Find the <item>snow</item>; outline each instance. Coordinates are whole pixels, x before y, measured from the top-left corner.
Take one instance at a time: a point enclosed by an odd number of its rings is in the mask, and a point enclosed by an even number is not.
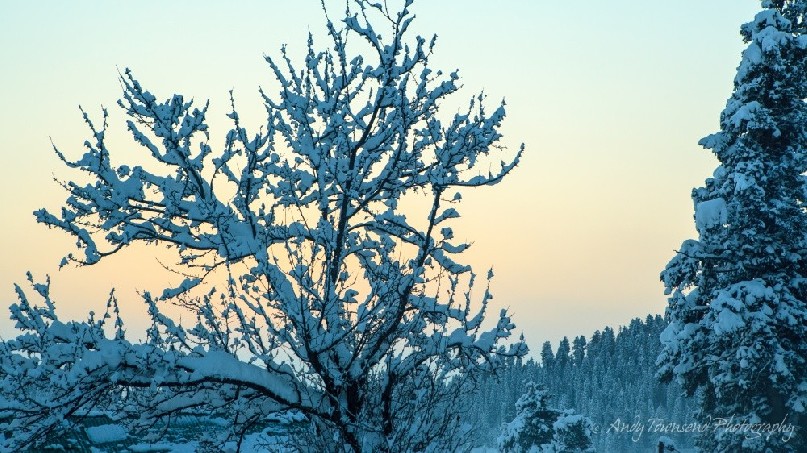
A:
[[[497,184],[517,166],[525,147],[508,154],[500,141],[505,105],[486,110],[481,94],[472,98],[467,109],[441,121],[436,115],[445,98],[461,88],[456,71],[446,76],[429,68],[430,42],[402,37],[413,17],[406,1],[399,15],[378,12],[384,38],[364,13],[351,15],[328,29],[329,45],[316,49],[309,40],[309,57],[299,66],[281,49],[281,59],[266,58],[280,88],[272,97],[261,91],[268,115],[258,130],[246,131],[234,106],[223,147],[208,145],[207,104],[197,109],[179,93],[161,99],[143,88],[127,68],[119,78],[124,92],[118,104],[128,117],[127,127],[143,162],[113,166],[121,157],[106,145],[107,112],[97,126],[85,112],[84,119],[92,133],[82,156],[74,162],[56,154],[90,183],[65,182],[68,197],[61,209],[36,211],[37,220],[75,237],[88,265],[139,242],[160,243],[178,251],[177,273],[185,279],[160,291],[142,293],[152,324],[143,343],[125,341],[122,327],[115,323],[115,335],[92,315],[84,322],[60,323],[52,307],[33,308],[25,301],[14,307],[13,317],[26,333],[7,343],[0,365],[15,372],[3,374],[0,401],[9,401],[11,443],[25,444],[27,435],[65,422],[65,417],[123,388],[136,387],[145,397],[126,399],[146,422],[189,409],[223,411],[238,425],[276,410],[297,408],[311,418],[327,419],[325,435],[341,442],[392,442],[406,450],[422,444],[436,450],[455,440],[435,438],[429,430],[445,421],[444,433],[460,430],[456,397],[437,390],[452,376],[467,376],[469,383],[527,351],[522,339],[506,344],[515,327],[504,309],[491,324],[481,322],[492,293],[474,287],[473,269],[459,260],[469,245],[450,243],[461,197],[445,198],[456,191]],[[382,395],[373,390],[381,370],[388,370],[392,393],[420,392],[428,405],[396,398],[390,410],[379,411]],[[193,311],[189,325],[166,315],[157,304],[168,298]],[[227,272],[221,287],[200,298],[180,298]],[[347,34],[376,48],[370,55],[348,55]],[[360,390],[358,410],[350,405],[341,384],[348,378]],[[418,213],[397,205],[411,196],[432,198]],[[111,426],[89,430],[99,440],[118,439],[123,432]],[[393,430],[382,440],[375,429],[390,422]],[[150,444],[136,444],[131,450],[161,448]],[[415,423],[398,413],[417,412]]]
[[[198,286],[203,280],[199,278],[185,278],[180,285],[174,288],[166,288],[161,295],[160,298],[165,300],[166,299],[174,298],[178,295],[183,294],[189,291],[196,286]]]
[[[288,436],[280,434],[271,434],[264,432],[258,432],[245,435],[239,450],[237,450],[236,442],[227,442],[220,451],[223,453],[236,453],[236,451],[243,453],[263,453],[269,451],[283,451],[287,450]],[[199,442],[195,441],[187,442],[175,442],[137,443],[127,446],[128,450],[135,453],[160,452],[169,453],[195,453],[199,451]]]
[[[752,122],[759,111],[764,107],[757,101],[753,101],[743,104],[737,105],[736,108],[728,119],[729,124],[738,129],[742,128],[744,124]]]
[[[240,361],[236,356],[222,351],[210,351],[203,357],[184,357],[177,360],[178,364],[191,370],[191,379],[196,378],[200,379],[211,376],[247,383],[260,387],[294,404],[299,404],[299,397],[290,383],[286,376],[270,374],[260,367]]]
[[[736,313],[726,306],[724,309],[720,310],[717,316],[717,321],[713,326],[715,333],[719,335],[733,332],[733,331],[741,329],[745,324],[741,316]]]
[[[90,441],[96,444],[119,442],[128,438],[129,434],[128,430],[125,427],[118,424],[105,424],[97,426],[85,428],[85,431]]]
[[[128,446],[129,450],[135,453],[163,452],[174,453],[195,453],[197,450],[197,443],[193,442],[184,444],[180,444],[168,442],[162,442],[158,443],[139,443]]]
[[[734,173],[735,189],[736,192],[740,192],[752,187],[756,184],[756,179],[752,176],[747,175],[742,173]]]
[[[658,438],[658,442],[662,444],[666,447],[673,447],[675,446],[674,442],[670,437],[666,436],[663,435]],[[665,451],[667,451],[666,448]]]
[[[721,226],[727,222],[727,208],[725,200],[722,198],[715,198],[715,199],[704,201],[697,204],[695,217],[697,230],[703,234],[706,230],[716,226]]]

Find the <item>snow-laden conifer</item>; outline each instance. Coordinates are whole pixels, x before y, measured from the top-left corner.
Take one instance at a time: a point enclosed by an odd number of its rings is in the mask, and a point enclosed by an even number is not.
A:
[[[505,453],[534,453],[587,452],[594,451],[591,438],[592,432],[592,425],[591,420],[571,410],[562,411],[549,406],[549,396],[546,390],[533,382],[527,382],[525,393],[516,402],[516,417],[510,422],[505,424],[498,439],[498,448]]]
[[[746,430],[708,429],[701,438],[701,446],[710,451],[805,451],[807,433],[797,432],[795,436],[773,431],[779,422],[802,428],[807,424],[807,214],[807,6],[806,0],[763,0],[763,8],[752,21],[742,26],[741,33],[747,45],[736,74],[734,91],[721,116],[721,131],[703,138],[699,144],[713,151],[720,164],[703,186],[693,190],[698,240],[686,240],[661,275],[670,298],[667,310],[672,323],[661,336],[665,347],[658,360],[664,377],[677,379],[690,394],[700,394],[701,420],[731,419],[733,424],[770,427],[759,436]]]

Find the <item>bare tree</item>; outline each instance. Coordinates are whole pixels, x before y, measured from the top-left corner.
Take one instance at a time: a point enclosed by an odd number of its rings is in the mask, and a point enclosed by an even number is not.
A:
[[[503,358],[526,354],[524,342],[503,346],[514,326],[504,310],[492,324],[482,326],[491,295],[487,287],[474,295],[476,273],[455,259],[470,246],[453,235],[461,190],[499,183],[518,164],[524,145],[511,160],[500,160],[499,127],[505,115],[504,102],[491,112],[483,107],[483,95],[472,97],[466,110],[444,121],[437,116],[442,100],[458,90],[458,74],[432,70],[428,64],[436,39],[404,40],[413,18],[408,0],[397,13],[384,5],[357,0],[340,23],[326,19],[330,50],[317,51],[310,36],[305,60],[296,65],[283,47],[279,59],[266,58],[280,89],[275,93],[261,92],[267,111],[266,127],[249,133],[241,124],[234,102],[229,117],[233,124],[219,153],[208,144],[207,107],[196,108],[180,94],[161,102],[125,70],[121,76],[124,97],[117,104],[126,112],[132,139],[144,149],[148,165],[114,165],[105,138],[107,111],[100,126],[83,113],[92,134],[83,156],[74,161],[55,149],[67,166],[90,174],[90,184],[63,183],[69,195],[61,212],[37,211],[37,221],[75,235],[81,254],[69,254],[61,262],[91,265],[138,242],[165,244],[178,252],[177,268],[188,278],[158,295],[142,294],[153,321],[145,342],[128,342],[112,295],[104,318],[65,323],[57,318],[47,285],[31,282],[46,302],[34,307],[20,288],[11,314],[25,334],[2,344],[0,409],[9,447],[33,446],[65,421],[134,387],[139,391],[111,400],[116,411],[137,414],[137,424],[165,420],[189,408],[229,411],[235,436],[270,412],[297,409],[311,421],[313,441],[338,451],[439,450],[456,448],[462,441],[456,402],[479,374],[497,370]],[[180,325],[161,312],[163,300],[193,308],[198,321],[192,327]],[[200,284],[226,274],[225,285],[202,294]],[[424,208],[401,210],[400,203]]]

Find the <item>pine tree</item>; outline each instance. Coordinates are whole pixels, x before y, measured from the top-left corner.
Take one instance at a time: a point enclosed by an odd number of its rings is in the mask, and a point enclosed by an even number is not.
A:
[[[552,426],[554,433],[554,437],[552,447],[549,451],[560,452],[590,452],[594,451],[592,439],[592,421],[587,417],[576,413],[572,410],[565,410],[559,416]]]
[[[572,354],[573,362],[575,366],[580,366],[582,363],[585,356],[586,340],[583,335],[574,338],[572,346]]]
[[[555,361],[559,368],[563,368],[569,363],[571,351],[570,344],[568,337],[564,336],[560,342],[555,356]]]
[[[678,383],[663,383],[656,379],[656,359],[662,347],[659,337],[668,324],[662,316],[648,316],[644,322],[637,317],[626,327],[618,329],[619,334],[613,338],[614,328],[605,328],[605,341],[600,331],[595,331],[587,342],[582,363],[552,368],[528,359],[520,368],[514,360],[495,377],[488,377],[483,380],[481,395],[487,395],[489,404],[477,404],[473,401],[464,412],[463,422],[474,426],[472,446],[495,445],[501,424],[516,417],[515,403],[526,390],[525,383],[531,380],[541,385],[551,395],[555,407],[570,408],[590,418],[601,429],[591,436],[595,448],[599,451],[650,451],[656,448],[656,433],[646,433],[635,441],[630,433],[607,432],[607,427],[618,418],[624,421],[656,419],[663,422],[692,423],[695,410],[693,398],[685,398]],[[671,433],[666,433],[681,448],[690,448],[694,439],[691,433]],[[543,356],[548,357],[547,351],[554,356],[550,342],[545,342],[542,349]],[[483,397],[467,393],[466,398],[476,400]]]
[[[595,330],[590,339],[587,346],[587,352],[589,356],[594,355],[599,355],[602,349],[602,335],[599,330]]]
[[[551,343],[547,341],[543,343],[541,354],[541,361],[543,368],[550,369],[554,367],[555,361],[554,355],[552,350]]]
[[[602,345],[601,343],[602,350],[602,354],[604,357],[613,356],[615,349],[616,337],[613,327],[608,326],[603,329],[601,337]]]
[[[740,30],[747,46],[734,82],[734,91],[721,116],[721,130],[698,142],[714,153],[720,163],[711,179],[692,192],[699,240],[686,240],[661,275],[670,298],[667,312],[672,322],[661,338],[665,348],[659,358],[661,377],[678,379],[689,394],[700,394],[701,416],[705,421],[733,417],[733,423],[782,423],[807,427],[807,296],[807,84],[807,0],[763,0],[763,10]],[[780,434],[754,436],[745,431],[711,430],[698,440],[706,451],[806,451],[807,436],[797,432],[795,438]]]
[[[527,382],[526,391],[516,402],[516,417],[509,423],[504,426],[502,434],[498,439],[499,449],[504,452],[516,453],[537,451],[554,452],[575,452],[592,451],[591,428],[592,424],[588,418],[569,410],[560,411],[549,406],[549,396],[546,389],[532,382]]]

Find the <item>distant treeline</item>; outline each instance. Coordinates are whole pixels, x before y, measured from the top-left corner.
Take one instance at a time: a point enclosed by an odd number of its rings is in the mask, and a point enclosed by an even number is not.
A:
[[[657,379],[655,362],[661,347],[659,336],[668,324],[662,316],[649,316],[644,321],[638,318],[616,330],[610,327],[596,331],[590,336],[564,337],[555,349],[547,340],[539,354],[540,362],[532,359],[525,361],[513,360],[499,376],[483,379],[478,394],[468,397],[467,421],[476,426],[476,445],[495,446],[502,424],[511,421],[515,415],[515,402],[524,392],[527,381],[533,381],[547,388],[555,407],[573,409],[591,419],[595,426],[594,445],[597,451],[651,451],[662,435],[672,439],[678,447],[692,446],[695,434],[674,432],[676,424],[683,426],[694,422],[695,403],[682,395],[682,389],[676,383],[664,384]]]

